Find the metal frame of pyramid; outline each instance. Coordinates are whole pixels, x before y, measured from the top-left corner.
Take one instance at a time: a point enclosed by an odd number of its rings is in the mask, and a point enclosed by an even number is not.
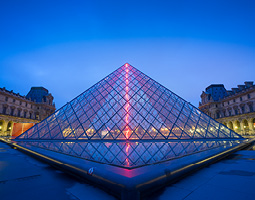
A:
[[[160,84],[144,74],[132,66],[126,63],[109,75],[78,96],[58,110],[53,114],[24,133],[15,139],[18,140],[31,140],[35,141],[50,140],[59,140],[63,141],[74,140],[94,140],[140,140],[164,140],[215,139],[242,139],[242,137],[233,131],[208,116]]]
[[[209,164],[251,144],[253,141],[247,141],[239,135],[200,111],[189,103],[135,68],[128,64],[125,64],[65,105],[53,114],[15,139],[13,146],[20,150],[44,161],[77,177],[81,177],[121,199],[139,199],[162,187],[191,172]]]

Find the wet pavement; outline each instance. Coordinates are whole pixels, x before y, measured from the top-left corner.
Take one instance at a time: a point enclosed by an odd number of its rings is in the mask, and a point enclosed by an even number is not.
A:
[[[1,200],[26,199],[48,200],[55,199],[67,200],[86,199],[104,199],[108,200],[115,199],[114,197],[101,190],[79,180],[67,174],[37,160],[10,147],[6,144],[0,141],[0,188]],[[169,199],[176,200],[183,199],[187,200],[208,199],[233,199],[254,199],[255,193],[255,155],[254,146],[249,150],[239,151],[223,160],[200,170],[193,174],[150,196],[149,200],[162,200]]]
[[[6,144],[0,141],[0,200],[12,200],[17,199],[21,200],[25,199],[28,200],[32,199],[41,200],[54,200],[58,199],[65,200],[90,199],[106,199],[110,200],[115,198],[109,195],[103,191],[90,185],[80,181],[69,175],[22,153],[12,148]]]
[[[195,200],[199,199],[224,200],[228,199],[235,200],[243,199],[250,200],[254,200],[255,194],[255,145],[249,150],[245,150],[239,151],[229,156],[225,159],[217,163],[211,165],[205,168],[200,170],[193,174],[153,195],[149,200],[163,200],[167,199],[182,200]]]

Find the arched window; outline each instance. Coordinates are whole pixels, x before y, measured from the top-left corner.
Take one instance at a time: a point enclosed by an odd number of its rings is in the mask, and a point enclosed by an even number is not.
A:
[[[241,131],[241,129],[240,122],[238,121],[236,121],[234,129],[236,131]]]
[[[3,121],[0,121],[0,133],[2,131],[3,127]]]
[[[229,128],[233,130],[233,124],[230,120],[229,124]]]
[[[248,134],[249,130],[249,127],[248,122],[249,121],[245,120],[243,122],[243,127],[246,134]]]
[[[12,123],[10,122],[8,122],[7,129],[6,131],[11,131],[11,129]]]

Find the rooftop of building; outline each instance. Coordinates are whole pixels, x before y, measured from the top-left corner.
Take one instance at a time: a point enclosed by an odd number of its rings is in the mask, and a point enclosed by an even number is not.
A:
[[[225,88],[223,84],[212,84],[206,88],[206,90],[207,92],[210,88],[221,87]]]
[[[17,96],[16,97],[28,100],[30,99],[27,99],[25,95],[21,95],[18,93],[13,92],[13,90],[7,90],[5,87],[1,88],[0,86],[0,91],[8,94],[13,96]]]
[[[18,93],[13,92],[13,90],[7,90],[5,87],[1,88],[0,86],[0,92],[2,92],[11,96],[22,99],[22,100],[34,102],[40,103],[45,101],[47,96],[52,96],[46,88],[39,86],[41,87],[31,87],[31,88],[27,95],[21,95]],[[55,105],[54,102],[53,105]],[[53,97],[52,98],[53,100]]]
[[[38,102],[42,102],[44,101],[46,96],[50,95],[50,94],[46,88],[42,87],[31,87],[31,88],[27,95],[26,96],[27,99],[31,99],[33,101]]]
[[[231,88],[231,90],[226,90],[224,84],[212,84],[206,88],[204,93],[212,96],[213,101],[216,101],[226,99],[233,96],[237,95],[255,88],[255,86],[253,83],[253,81],[247,81],[243,83],[245,84],[243,85],[237,85],[237,87],[235,88]],[[221,92],[217,91],[218,88],[225,92]],[[213,89],[217,89],[215,90]]]

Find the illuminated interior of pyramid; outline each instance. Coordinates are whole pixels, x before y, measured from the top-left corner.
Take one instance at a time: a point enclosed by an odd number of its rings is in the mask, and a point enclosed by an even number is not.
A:
[[[53,114],[24,133],[15,139],[20,145],[37,147],[89,160],[128,168],[141,166],[176,158],[197,152],[219,147],[223,145],[232,146],[237,144],[244,139],[233,131],[211,118],[171,91],[127,63],[109,75],[78,96],[58,110]]]

